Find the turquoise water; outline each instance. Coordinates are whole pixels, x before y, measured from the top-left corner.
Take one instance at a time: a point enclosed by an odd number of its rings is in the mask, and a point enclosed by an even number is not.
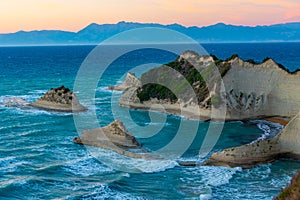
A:
[[[201,166],[197,167],[181,167],[171,160],[164,169],[158,166],[167,164],[160,161],[131,163],[144,173],[130,173],[116,170],[93,157],[85,147],[73,143],[72,139],[78,135],[74,123],[72,114],[50,112],[34,109],[24,110],[17,108],[8,108],[3,105],[6,98],[19,97],[31,102],[37,99],[50,88],[62,85],[72,88],[77,71],[87,54],[92,50],[94,46],[65,46],[63,47],[12,47],[0,48],[0,178],[0,199],[218,199],[222,200],[241,199],[272,199],[289,181],[291,177],[300,167],[300,163],[291,161],[281,161],[248,169]],[[133,52],[132,56],[119,58],[105,73],[96,91],[95,106],[87,105],[90,109],[95,109],[101,126],[107,125],[114,119],[111,113],[111,92],[106,90],[106,86],[116,84],[120,77],[131,68],[137,65],[150,62],[163,63],[173,60],[175,56],[171,54],[163,54],[154,50],[149,50],[141,52]],[[222,58],[228,57],[233,53],[237,53],[246,59],[252,58],[259,61],[268,56],[283,64],[293,70],[299,68],[300,53],[300,43],[282,43],[280,44],[209,44],[205,45],[206,50]],[[230,122],[225,124],[220,139],[212,151],[218,151],[228,147],[248,143],[260,137],[266,133],[255,124],[251,124],[240,122]],[[158,149],[168,143],[175,135],[182,118],[169,115],[165,124],[151,124],[148,113],[141,111],[129,111],[136,123],[142,126],[152,125],[164,127],[160,133],[152,137],[139,140],[145,148],[152,150]],[[189,149],[180,160],[196,160],[208,123],[199,122],[198,134]],[[112,163],[123,162],[133,162],[126,158],[109,151],[103,150],[100,156],[110,158]]]

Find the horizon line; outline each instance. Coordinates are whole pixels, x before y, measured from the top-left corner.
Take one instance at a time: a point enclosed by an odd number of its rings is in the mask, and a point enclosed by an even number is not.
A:
[[[153,25],[161,25],[166,26],[177,25],[181,26],[185,28],[193,28],[191,27],[203,28],[212,26],[220,24],[223,24],[229,26],[248,27],[253,27],[251,28],[260,27],[267,27],[277,25],[291,24],[296,23],[300,23],[300,21],[289,22],[277,23],[265,25],[258,25],[260,24],[254,25],[250,25],[234,24],[222,22],[219,22],[208,25],[200,26],[194,25],[190,26],[186,26],[176,22],[167,24],[155,22],[143,22],[125,21],[120,21],[116,23],[102,23],[92,22],[80,29],[76,31],[72,31],[60,29],[35,29],[26,31],[21,29],[22,30],[20,30],[13,32],[0,33],[0,35],[13,34],[21,32],[26,32],[26,33],[30,32],[34,32],[51,31],[59,31],[73,33],[77,33],[91,25],[93,25],[93,24],[101,26],[102,25],[117,25],[121,23],[136,24],[143,24],[148,25],[146,24]]]
[[[54,47],[75,46],[95,46],[102,45],[109,46],[136,45],[145,45],[145,43],[131,43],[111,44],[101,44],[101,42],[99,43],[81,43],[73,44],[69,43],[61,44],[30,44],[10,45],[0,45],[0,48],[11,47]],[[273,41],[269,40],[271,41],[232,41],[212,42],[204,42],[198,41],[199,44],[258,44],[262,43],[266,44],[285,43],[300,43],[300,40],[288,41],[279,40],[277,41]],[[189,44],[187,43],[150,43],[148,44],[155,45],[180,45]]]

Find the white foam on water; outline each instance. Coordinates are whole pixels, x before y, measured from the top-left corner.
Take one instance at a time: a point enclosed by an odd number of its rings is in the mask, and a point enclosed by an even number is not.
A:
[[[114,170],[110,168],[105,166],[97,161],[91,157],[89,158],[85,158],[83,161],[82,159],[73,161],[74,162],[69,163],[63,167],[64,170],[73,174],[83,176],[85,177],[93,175],[98,174],[108,173],[115,172]]]
[[[256,123],[258,128],[263,131],[263,134],[255,140],[250,143],[253,143],[262,140],[264,140],[272,138],[276,136],[283,128],[283,126],[281,124],[270,122],[263,120],[252,120],[249,122]]]
[[[116,200],[142,200],[145,198],[135,196],[131,194],[123,192],[113,190],[106,185],[100,185],[92,192],[88,195],[82,196],[83,199],[90,200],[94,200],[112,199],[112,198]]]
[[[135,173],[151,173],[164,171],[168,169],[175,168],[173,167],[178,166],[178,163],[174,160],[166,160],[160,159],[162,160],[148,159],[139,159],[127,157],[109,150],[103,149],[101,148],[89,147],[86,149],[90,150],[91,154],[97,159],[109,167],[120,171]]]
[[[97,88],[96,87],[96,91],[107,93],[121,94],[123,91],[111,90],[107,87],[109,86],[102,86]]]
[[[106,96],[104,97],[98,97],[93,99],[94,101],[98,101],[102,102],[103,101],[108,102],[109,101],[110,103],[110,96]]]
[[[38,127],[42,125],[46,125],[54,123],[52,121],[48,121],[46,122],[32,123],[28,124],[24,124],[20,123],[8,126],[0,127],[0,130],[5,130],[17,128],[32,127],[38,126]],[[38,130],[32,130],[35,131],[40,131]]]
[[[60,112],[43,110],[30,106],[27,104],[37,100],[42,96],[40,95],[16,95],[18,96],[10,95],[6,95],[4,96],[0,96],[0,107],[6,110],[8,110],[15,114],[20,114],[20,115],[24,114],[33,115],[52,115],[63,116],[72,115],[72,113]],[[21,99],[29,103],[17,105],[19,106],[17,107],[11,107],[6,103],[11,99]]]
[[[235,174],[242,171],[242,169],[240,168],[230,168],[214,166],[200,166],[198,167],[184,167],[183,170],[183,175],[180,179],[182,182],[180,190],[182,193],[194,196],[198,195],[200,199],[211,199],[212,197],[212,187],[215,187],[223,185],[228,184],[230,180],[234,175]]]
[[[166,123],[152,122],[147,122],[143,124],[148,126],[149,125],[154,125],[155,126],[164,124],[166,126],[170,126],[173,124],[166,122]]]
[[[49,91],[47,90],[32,90],[34,91],[29,91],[28,94],[37,94],[42,95],[46,93],[47,92]]]
[[[264,165],[260,165],[256,167],[250,169],[244,170],[246,173],[243,173],[243,177],[248,178],[254,179],[261,180],[265,179],[269,177],[271,173],[271,164],[266,164]]]
[[[29,150],[34,149],[35,151],[39,151],[42,152],[46,149],[44,148],[51,146],[48,144],[38,144],[40,145],[28,146],[30,145],[20,147],[12,148],[6,149],[8,148],[2,149],[0,147],[0,151],[3,152],[21,151],[25,150]]]
[[[17,136],[26,136],[33,135],[39,133],[47,132],[49,129],[41,129],[39,130],[32,130],[18,133]]]

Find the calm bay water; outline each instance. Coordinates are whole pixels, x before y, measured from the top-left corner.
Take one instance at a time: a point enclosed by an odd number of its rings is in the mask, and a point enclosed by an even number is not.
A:
[[[151,173],[128,173],[115,170],[92,157],[85,147],[73,143],[72,139],[78,135],[74,123],[72,114],[47,112],[35,109],[25,110],[0,106],[0,199],[133,199],[218,199],[222,200],[241,199],[272,199],[289,181],[291,177],[300,167],[300,163],[289,161],[278,161],[274,163],[245,170],[238,168],[231,169],[220,167],[181,167],[171,162],[166,169],[158,171],[153,170],[161,163],[157,162],[146,166],[141,165],[139,169],[145,172],[156,171]],[[87,55],[95,47],[91,46],[62,46],[58,47],[0,47],[0,105],[9,97],[20,97],[31,102],[37,99],[50,88],[57,87],[61,85],[72,88],[78,70]],[[102,78],[97,89],[95,101],[95,109],[101,126],[109,124],[114,119],[111,113],[111,92],[104,90],[106,86],[116,84],[120,77],[131,68],[144,63],[165,63],[173,60],[175,55],[162,53],[150,49],[143,51],[133,52],[130,58],[125,56],[118,59],[106,72]],[[208,52],[224,59],[237,52],[243,59],[253,59],[260,62],[266,57],[270,57],[293,71],[300,68],[300,43],[267,43],[265,44],[207,44],[203,45]],[[232,146],[249,143],[265,133],[255,125],[250,125],[239,122],[226,123],[221,136],[213,151],[217,151]],[[174,116],[167,116],[167,121],[159,135],[145,139],[140,139],[145,148],[156,149],[164,145],[173,138],[182,118]],[[200,122],[200,126],[196,139],[182,159],[187,160],[195,160],[208,124]],[[151,123],[147,112],[139,111],[131,111],[131,115],[139,125],[145,126]],[[110,156],[113,160],[117,157],[111,151],[103,151],[103,156]],[[116,159],[128,162],[125,157],[120,156]]]

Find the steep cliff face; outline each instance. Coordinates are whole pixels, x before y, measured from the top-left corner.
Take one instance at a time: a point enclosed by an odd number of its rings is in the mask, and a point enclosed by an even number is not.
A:
[[[238,58],[231,60],[231,68],[223,78],[226,91],[227,105],[227,119],[233,119],[256,118],[262,116],[281,116],[290,117],[294,116],[298,113],[300,106],[300,93],[295,92],[296,88],[300,83],[300,73],[296,73],[292,74],[283,69],[279,64],[275,63],[272,59],[268,59],[264,62],[260,64],[253,64],[242,60]]]
[[[83,106],[80,103],[75,93],[73,93],[70,89],[66,88],[63,86],[60,87],[51,89],[46,93],[38,100],[33,103],[30,104],[31,106],[36,107],[42,109],[58,111],[67,112],[80,112],[85,111],[88,109]]]

